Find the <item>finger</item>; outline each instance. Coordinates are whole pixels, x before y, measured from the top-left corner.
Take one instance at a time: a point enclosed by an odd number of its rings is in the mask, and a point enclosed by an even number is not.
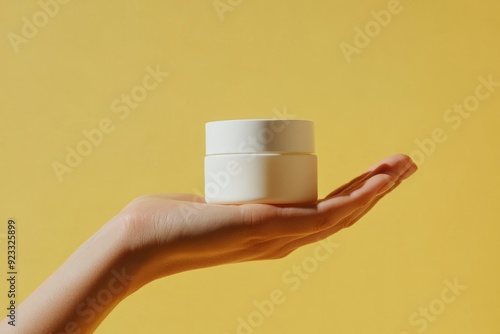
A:
[[[373,201],[368,205],[357,210],[348,216],[323,230],[318,231],[314,233],[299,235],[282,237],[281,240],[282,246],[276,249],[277,239],[268,240],[260,244],[259,247],[265,249],[267,246],[270,250],[270,253],[268,254],[268,258],[281,258],[288,255],[297,249],[306,245],[314,243],[325,239],[329,236],[336,233],[344,228],[350,226],[363,217],[378,201],[383,196]]]
[[[393,186],[378,195],[367,205],[357,210],[350,215],[343,218],[343,219],[324,230],[296,239],[292,239],[277,251],[274,257],[279,258],[288,255],[296,249],[302,246],[322,240],[343,229],[351,226],[358,221],[365,215],[384,197],[394,190],[400,184],[417,170],[417,166],[415,165],[407,169],[398,179]]]
[[[329,193],[325,198],[325,199],[333,197],[341,193],[349,191],[368,179],[376,173],[372,172],[365,172],[342,186]]]
[[[319,213],[325,215],[329,221],[339,221],[356,210],[367,205],[378,195],[384,192],[395,184],[395,181],[391,175],[385,174],[379,174],[371,176],[371,177],[354,188],[336,195],[336,196],[324,199],[318,203],[318,209]]]
[[[399,161],[391,169],[384,171],[390,175],[394,183],[388,186],[377,194],[373,200],[362,208],[364,213],[368,212],[379,200],[388,194],[395,189],[396,189],[399,184],[410,176],[415,173],[418,168],[409,158],[405,156],[399,155]],[[346,227],[351,225],[356,221],[362,217],[362,215],[356,215],[351,218],[347,216],[343,218],[343,222],[346,226]]]
[[[400,169],[397,171],[401,172],[407,168],[413,163],[410,157],[404,154],[398,154],[394,155],[384,159],[368,168],[365,172],[370,172],[376,170],[379,166],[384,165],[390,166],[390,167],[394,169],[395,168]]]
[[[286,213],[287,218],[275,224],[268,223],[262,224],[255,240],[259,247],[264,248],[269,244],[272,251],[268,254],[268,258],[280,258],[287,255],[297,248],[323,239],[355,223],[371,210],[383,197],[392,191],[406,178],[415,172],[417,166],[403,156],[389,162],[389,169],[384,165],[377,167],[372,171],[378,172],[382,166],[387,174],[372,175],[373,179],[361,181],[360,185],[356,185],[357,189],[351,186],[347,192],[347,186],[339,197],[354,202],[354,205],[347,205],[339,203],[338,198],[325,199],[320,202],[316,210],[305,208],[281,208],[281,213]],[[279,250],[274,249],[279,238],[284,244]],[[365,196],[364,201],[358,201]],[[370,198],[366,203],[366,198]]]
[[[403,174],[399,176],[392,187],[389,188],[384,192],[377,195],[374,200],[358,212],[351,217],[344,218],[344,219],[340,224],[342,228],[346,228],[352,225],[360,219],[369,211],[384,197],[394,190],[406,179],[418,170],[416,165],[412,164]]]
[[[255,235],[263,241],[269,240],[274,238],[295,237],[301,237],[305,235],[309,235],[328,228],[334,222],[340,220],[359,209],[365,206],[379,193],[392,184],[389,176],[384,174],[374,176],[362,184],[362,186],[349,193],[337,196],[330,199],[320,201],[315,207],[274,207],[274,211],[263,211],[262,206],[257,205],[251,206],[241,206],[246,211],[250,211],[245,216],[252,215],[258,222],[253,224]]]
[[[402,154],[398,154],[383,160],[367,169],[365,172],[348,183],[335,190],[325,197],[328,198],[335,196],[341,193],[350,191],[355,188],[360,184],[368,179],[374,175],[379,174],[385,173],[391,175],[396,179],[414,164],[408,156]]]
[[[280,258],[286,256],[295,250],[303,246],[323,240],[343,229],[351,226],[358,221],[374,207],[390,190],[378,196],[366,206],[358,209],[347,216],[324,229],[316,232],[315,233],[305,234],[301,236],[289,237],[283,239],[284,243],[282,247],[273,250],[272,254],[269,255],[270,258]],[[276,241],[269,241],[269,244],[276,244]],[[395,185],[390,189],[393,189],[397,186]]]

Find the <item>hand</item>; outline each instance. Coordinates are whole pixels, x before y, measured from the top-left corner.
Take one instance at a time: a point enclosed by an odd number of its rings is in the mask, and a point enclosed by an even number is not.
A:
[[[202,198],[191,195],[153,195],[143,196],[133,201],[82,245],[41,285],[19,306],[19,314],[25,315],[15,328],[9,324],[9,317],[0,322],[0,332],[5,333],[91,333],[119,302],[150,281],[184,271],[223,264],[254,260],[282,258],[301,246],[323,239],[356,222],[374,206],[378,201],[416,171],[417,167],[407,156],[397,155],[384,160],[350,182],[339,188],[315,204],[302,206],[251,204],[235,206],[206,204]]]
[[[183,194],[155,195],[142,196],[129,204],[121,213],[125,218],[130,235],[130,251],[138,256],[142,264],[138,273],[138,283],[143,285],[154,279],[184,271],[223,264],[255,260],[283,258],[301,246],[321,240],[356,222],[363,216],[384,196],[394,189],[405,179],[416,171],[417,167],[406,155],[396,155],[380,162],[358,177],[331,193],[325,198],[312,205],[298,206],[256,204],[232,205],[222,205],[206,204],[201,197]]]

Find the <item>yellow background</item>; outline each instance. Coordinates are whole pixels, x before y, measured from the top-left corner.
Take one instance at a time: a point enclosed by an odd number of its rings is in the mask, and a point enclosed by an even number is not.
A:
[[[409,316],[439,299],[445,280],[457,280],[468,287],[425,328],[424,333],[500,333],[499,240],[500,160],[499,156],[500,86],[456,130],[442,118],[448,108],[474,94],[480,75],[500,82],[499,7],[497,2],[401,0],[401,11],[347,62],[340,48],[342,42],[354,45],[355,27],[362,29],[374,19],[370,11],[387,9],[388,1],[293,1],[233,0],[221,20],[211,1],[72,1],[59,7],[59,12],[15,53],[8,37],[10,32],[20,34],[24,17],[31,20],[41,7],[37,1],[4,2],[0,5],[1,67],[0,100],[0,215],[2,238],[1,259],[4,263],[6,219],[14,216],[19,226],[20,301],[26,297],[83,242],[133,198],[146,193],[193,192],[203,189],[204,122],[221,119],[273,117],[276,109],[315,122],[321,196],[355,176],[377,160],[398,152],[410,154],[419,148],[414,141],[429,139],[433,130],[441,127],[447,138],[420,162],[420,171],[355,226],[331,238],[341,246],[292,292],[282,280],[283,273],[313,255],[315,244],[297,251],[283,260],[240,264],[184,273],[152,283],[120,304],[98,329],[97,333],[237,333],[238,318],[255,312],[254,300],[265,300],[275,288],[284,291],[287,300],[253,332],[258,333],[417,333],[420,328],[409,323]],[[85,138],[81,131],[95,128],[104,117],[112,120],[115,127],[81,164],[59,182],[52,168],[53,161],[64,163],[67,145],[74,147]],[[122,121],[111,109],[111,102],[140,85],[148,67],[158,66],[170,75]],[[6,293],[1,292],[0,302],[6,306]]]

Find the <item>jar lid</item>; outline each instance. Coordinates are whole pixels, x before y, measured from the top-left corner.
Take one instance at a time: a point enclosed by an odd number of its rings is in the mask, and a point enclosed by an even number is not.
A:
[[[250,153],[300,153],[309,154],[314,153],[314,125],[313,121],[289,119],[243,119],[241,120],[227,120],[210,122],[206,123],[206,155],[221,154]]]

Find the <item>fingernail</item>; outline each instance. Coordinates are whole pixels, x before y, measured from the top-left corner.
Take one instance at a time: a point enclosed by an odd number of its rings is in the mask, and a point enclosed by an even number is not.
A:
[[[405,164],[401,166],[401,167],[398,171],[398,177],[400,177],[414,165],[413,161],[411,160],[407,160]]]
[[[418,170],[418,166],[416,164],[412,164],[401,176],[402,179],[406,179],[407,178],[413,174]]]
[[[376,192],[379,194],[383,193],[385,192],[392,188],[395,184],[395,182],[391,180],[392,181],[389,181]]]

